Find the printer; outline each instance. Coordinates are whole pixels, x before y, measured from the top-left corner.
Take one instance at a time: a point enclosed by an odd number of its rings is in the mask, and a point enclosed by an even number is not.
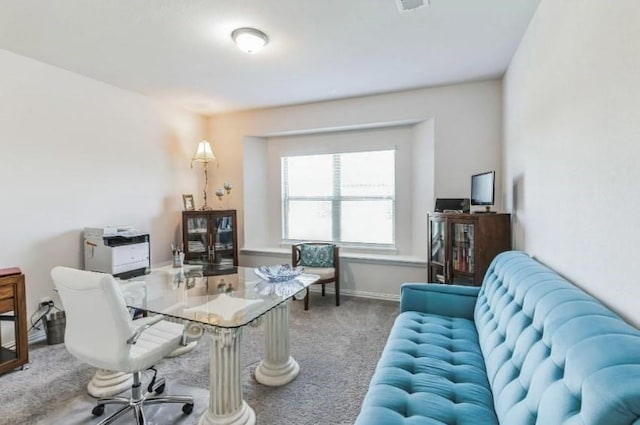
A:
[[[101,227],[85,227],[83,234],[84,256],[84,270],[107,273],[123,279],[144,275],[150,264],[150,250],[149,235],[138,231],[131,226],[105,226]]]

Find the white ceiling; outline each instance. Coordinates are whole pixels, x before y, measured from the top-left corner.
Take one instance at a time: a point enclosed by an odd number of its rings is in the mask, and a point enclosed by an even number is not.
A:
[[[400,14],[395,0],[23,0],[0,0],[0,47],[122,88],[176,103],[190,110],[205,114],[333,99],[498,77],[503,74],[540,0],[432,0],[430,6]],[[270,42],[263,51],[251,56],[237,49],[229,36],[233,29],[244,26],[255,27],[268,34]]]

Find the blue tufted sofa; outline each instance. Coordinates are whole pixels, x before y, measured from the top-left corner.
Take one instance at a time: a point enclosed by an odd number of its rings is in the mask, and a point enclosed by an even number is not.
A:
[[[516,425],[640,425],[640,331],[629,325],[595,299],[522,252],[504,252],[495,258],[486,274],[481,288],[432,284],[409,283],[402,286],[400,311],[373,377],[355,425],[440,425],[493,424]]]

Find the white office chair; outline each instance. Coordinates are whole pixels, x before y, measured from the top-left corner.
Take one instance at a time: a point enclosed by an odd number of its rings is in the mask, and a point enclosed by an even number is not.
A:
[[[96,416],[103,415],[106,404],[115,404],[124,406],[100,422],[99,425],[110,424],[132,408],[137,425],[145,424],[142,404],[183,403],[182,411],[189,415],[193,409],[193,397],[185,396],[160,396],[165,386],[164,379],[156,379],[156,371],[151,367],[178,347],[181,341],[183,326],[175,323],[164,321],[162,316],[132,320],[117,284],[111,275],[85,271],[64,267],[56,267],[50,272],[66,312],[65,345],[69,352],[80,360],[94,367],[133,374],[132,398],[120,397],[99,398],[92,412]],[[153,377],[145,392],[141,387],[141,372],[148,369],[154,370]]]

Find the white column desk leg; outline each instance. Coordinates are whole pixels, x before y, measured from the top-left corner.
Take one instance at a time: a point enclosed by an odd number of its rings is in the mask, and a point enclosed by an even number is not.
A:
[[[93,377],[87,385],[87,390],[90,395],[96,398],[109,397],[114,396],[126,390],[130,390],[133,384],[133,375],[130,373],[117,372],[104,369],[97,369]]]
[[[240,339],[243,328],[209,328],[208,330],[212,335],[210,359],[210,396],[208,409],[200,419],[198,425],[252,425],[256,423],[255,413],[243,399],[242,392],[240,353]]]
[[[265,357],[260,363],[255,371],[255,378],[260,383],[269,386],[280,386],[288,383],[297,377],[300,368],[297,362],[290,356],[289,343],[289,317],[291,300],[287,300],[266,314],[264,323],[265,329]]]

